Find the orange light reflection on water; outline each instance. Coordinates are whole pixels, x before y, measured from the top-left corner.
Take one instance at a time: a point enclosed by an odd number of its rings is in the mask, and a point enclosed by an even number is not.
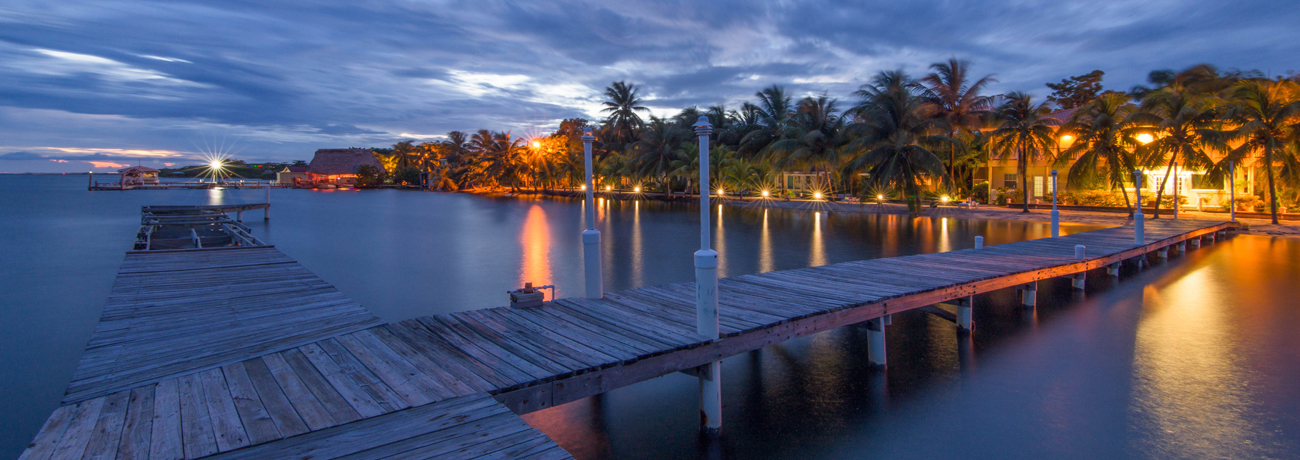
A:
[[[520,242],[522,249],[520,276],[516,286],[521,286],[525,283],[531,283],[535,286],[552,284],[552,276],[550,253],[551,234],[545,212],[541,206],[533,205],[528,211],[520,237]]]

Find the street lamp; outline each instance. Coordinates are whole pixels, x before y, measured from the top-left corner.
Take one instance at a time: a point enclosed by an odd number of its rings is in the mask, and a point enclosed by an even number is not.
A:
[[[697,333],[706,339],[715,340],[720,337],[718,314],[718,282],[717,277],[718,253],[710,248],[710,240],[709,175],[709,137],[712,132],[712,126],[707,116],[700,116],[694,126],[699,139],[700,189],[700,237],[701,249],[694,254],[694,261],[697,289],[696,302],[697,312]],[[702,428],[706,433],[715,434],[721,429],[721,404],[720,361],[714,361],[699,368],[700,399]]]

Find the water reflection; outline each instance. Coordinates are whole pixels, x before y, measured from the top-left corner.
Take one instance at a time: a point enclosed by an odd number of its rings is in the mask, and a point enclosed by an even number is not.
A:
[[[827,264],[825,244],[823,240],[822,229],[822,212],[818,211],[814,213],[814,217],[811,242],[809,250],[809,266],[819,266]]]
[[[547,285],[553,282],[551,267],[550,246],[552,238],[549,224],[544,210],[539,205],[532,205],[528,210],[520,236],[520,243],[522,248],[521,265],[517,286],[522,286],[526,283],[531,283],[535,286]]]
[[[769,272],[774,270],[774,261],[772,247],[772,240],[771,231],[769,225],[769,209],[764,209],[762,213],[762,221],[760,231],[760,239],[758,251],[759,264],[757,271],[761,273]]]

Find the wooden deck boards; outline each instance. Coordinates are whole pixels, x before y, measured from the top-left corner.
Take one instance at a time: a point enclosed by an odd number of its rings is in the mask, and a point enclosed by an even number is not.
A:
[[[694,285],[685,283],[608,293],[605,299],[561,299],[530,310],[499,308],[424,317],[383,325],[274,248],[129,255],[95,335],[64,405],[54,412],[22,458],[300,458],[569,458],[565,452],[510,413],[526,413],[794,338],[952,299],[1100,267],[1228,227],[1224,224],[1166,221],[1148,225],[1146,246],[1134,245],[1132,228],[1115,228],[1066,236],[942,253],[860,261],[729,278],[720,281],[722,339],[709,341],[694,336]],[[249,285],[249,295],[224,298],[211,291]],[[1074,260],[1074,244],[1088,245],[1085,260]],[[202,324],[219,324],[217,333]]]
[[[179,253],[128,253],[105,308],[66,393],[64,403],[72,403],[153,382],[183,373],[209,368],[375,326],[382,322],[275,248],[264,247]]]

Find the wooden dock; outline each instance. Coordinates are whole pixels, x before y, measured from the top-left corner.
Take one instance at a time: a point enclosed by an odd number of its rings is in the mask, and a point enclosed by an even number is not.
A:
[[[568,458],[568,454],[516,416],[674,372],[686,372],[721,359],[795,338],[986,292],[1094,270],[1222,234],[1232,224],[1163,220],[1147,224],[1144,245],[1135,244],[1132,226],[944,253],[852,262],[722,279],[719,286],[722,338],[706,341],[695,334],[695,286],[685,283],[607,293],[604,299],[562,299],[529,309],[496,308],[430,316],[383,325],[272,247],[128,255],[107,307],[62,405],[53,413],[22,458],[341,458]],[[1085,258],[1075,259],[1075,245],[1087,246]]]

